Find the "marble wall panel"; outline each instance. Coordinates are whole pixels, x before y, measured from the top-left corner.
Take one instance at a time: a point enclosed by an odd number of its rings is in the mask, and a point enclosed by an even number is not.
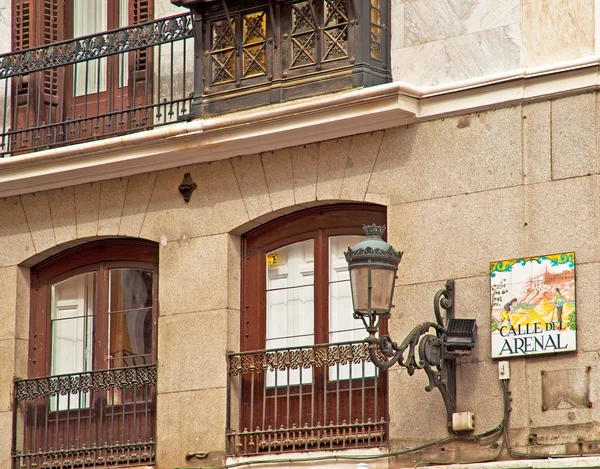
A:
[[[415,0],[404,4],[404,14],[405,18],[404,31],[405,46],[412,46],[426,43],[450,37],[454,37],[461,34],[461,16],[460,14],[461,0]]]
[[[521,12],[519,0],[494,1],[490,0],[424,0],[402,1],[398,0],[392,3],[392,67],[394,79],[424,86],[430,86],[492,74],[515,69],[521,67],[521,35],[520,22]]]
[[[467,34],[478,31],[482,31],[510,25],[517,24],[520,20],[520,10],[521,4],[520,0],[462,0],[461,7],[462,32]]]
[[[523,66],[530,67],[586,56],[594,53],[595,42],[594,33],[594,0],[522,0]]]
[[[395,0],[392,2],[391,13],[391,22],[392,26],[391,35],[391,48],[392,50],[401,48],[405,46],[405,41],[404,37],[405,33],[405,8],[404,3]]]
[[[174,6],[170,1],[158,1],[154,3],[154,15],[156,19],[161,18],[169,16],[181,14],[185,13],[190,11],[186,8]]]
[[[5,53],[10,51],[11,47],[11,39],[8,33],[11,29],[11,0],[0,0],[0,30],[4,31],[7,33],[0,35],[0,53]]]
[[[445,42],[446,58],[448,66],[448,80],[453,81],[463,80],[477,76],[484,76],[518,68],[520,63],[519,28],[511,26],[504,26],[497,28],[479,31],[447,39]]]
[[[436,41],[414,46],[393,50],[391,59],[392,73],[394,81],[401,81],[419,85],[436,85],[448,82],[448,70],[449,66],[447,62],[446,49],[444,41]]]

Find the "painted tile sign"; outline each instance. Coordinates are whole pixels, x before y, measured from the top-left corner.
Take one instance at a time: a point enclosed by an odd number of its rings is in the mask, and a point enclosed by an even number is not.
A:
[[[491,295],[491,320],[492,358],[502,358],[539,354],[576,351],[575,261],[573,252],[490,263]]]

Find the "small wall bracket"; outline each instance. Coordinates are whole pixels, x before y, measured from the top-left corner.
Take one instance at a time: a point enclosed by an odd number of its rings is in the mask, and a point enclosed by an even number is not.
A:
[[[187,203],[190,201],[192,193],[197,187],[196,183],[194,183],[191,177],[190,173],[186,173],[181,183],[178,188],[185,202]]]

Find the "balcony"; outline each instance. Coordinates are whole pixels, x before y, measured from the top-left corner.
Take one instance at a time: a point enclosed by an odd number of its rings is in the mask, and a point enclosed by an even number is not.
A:
[[[196,71],[193,110],[196,117],[208,116],[340,91],[377,85],[391,81],[390,50],[390,0],[170,0],[173,4],[190,8],[194,13],[194,33],[197,38]]]
[[[192,19],[190,14],[165,18],[155,21],[21,51],[0,55],[0,92],[1,112],[0,156],[4,157],[44,149],[146,130],[190,117],[193,86],[193,37]]]
[[[228,354],[228,400],[229,410],[227,420],[228,454],[236,456],[305,451],[334,450],[385,446],[387,439],[387,379],[370,362],[366,344],[361,341],[285,348]]]
[[[154,464],[155,456],[155,410],[157,369],[155,364],[130,367],[61,375],[39,378],[16,380],[14,386],[14,405],[13,446],[12,451],[13,467],[23,469],[121,466]]]

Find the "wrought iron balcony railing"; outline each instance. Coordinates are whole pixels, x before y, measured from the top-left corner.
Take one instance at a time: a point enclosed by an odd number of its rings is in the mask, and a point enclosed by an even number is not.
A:
[[[123,368],[95,371],[21,380],[16,380],[14,386],[14,413],[12,457],[14,469],[93,467],[105,467],[153,464],[155,459],[155,412],[157,369],[155,364]]]
[[[21,51],[0,55],[0,102],[1,110],[0,156],[7,156],[143,130],[187,118],[190,113],[193,88],[193,31],[191,14],[165,18],[155,21]]]
[[[365,342],[345,342],[332,344],[303,346],[228,354],[228,411],[227,424],[228,453],[232,455],[246,455],[281,452],[327,450],[363,447],[375,447],[384,445],[387,439],[387,383],[385,374],[381,375],[371,362]]]

